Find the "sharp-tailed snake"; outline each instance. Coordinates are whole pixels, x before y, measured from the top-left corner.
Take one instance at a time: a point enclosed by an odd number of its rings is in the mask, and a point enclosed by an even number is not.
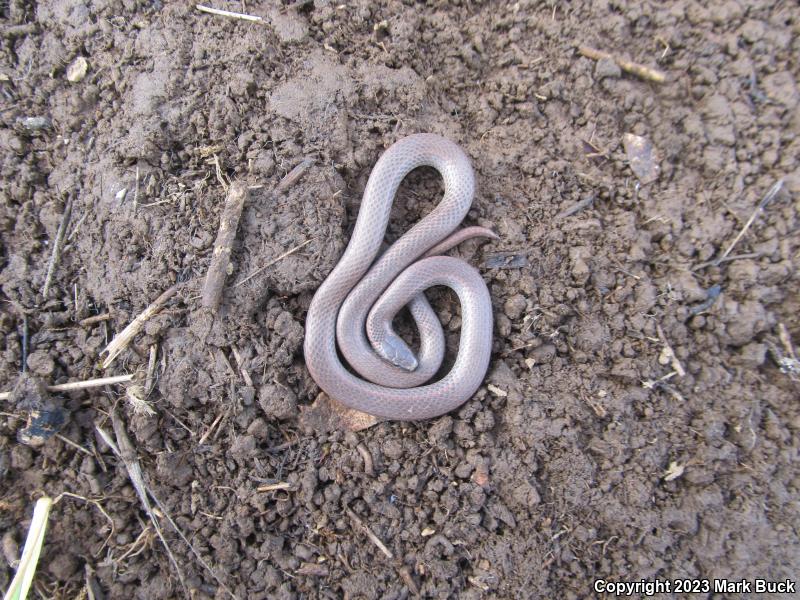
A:
[[[471,398],[485,377],[491,355],[493,318],[489,292],[478,271],[460,259],[439,255],[467,238],[479,236],[497,238],[490,230],[477,226],[455,231],[471,207],[474,190],[474,177],[470,161],[458,145],[435,134],[415,134],[397,141],[381,156],[370,175],[353,233],[342,258],[315,294],[307,314],[304,348],[305,360],[312,377],[327,395],[351,408],[391,420],[429,419],[453,410]],[[443,176],[444,196],[436,208],[381,254],[391,207],[400,183],[410,171],[421,166],[431,166]],[[439,370],[446,350],[442,326],[422,292],[438,284],[452,288],[458,294],[462,310],[459,348],[454,364],[444,378],[426,384]],[[416,357],[392,327],[392,318],[407,304],[419,331],[420,347]],[[337,343],[342,356],[356,375],[345,367],[337,351]]]

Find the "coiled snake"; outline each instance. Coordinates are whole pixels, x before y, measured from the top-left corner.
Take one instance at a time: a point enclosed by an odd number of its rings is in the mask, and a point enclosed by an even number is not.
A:
[[[353,233],[342,258],[315,294],[307,314],[304,350],[306,364],[314,380],[329,396],[354,409],[392,420],[426,419],[449,412],[468,400],[481,385],[489,364],[492,342],[492,312],[489,291],[477,270],[459,259],[438,255],[471,236],[498,237],[488,229],[473,227],[455,231],[469,210],[474,192],[474,176],[469,159],[456,144],[435,134],[415,134],[397,141],[381,156],[370,175]],[[444,183],[444,197],[434,209],[379,256],[394,197],[403,178],[418,166],[431,166],[441,173]],[[439,370],[444,356],[445,344],[441,324],[425,298],[424,289],[441,284],[456,291],[462,307],[462,322],[458,354],[450,371],[436,382],[425,384]],[[392,318],[408,304],[419,331],[420,347],[417,358],[392,328]],[[337,344],[344,358],[358,376],[346,369],[337,353]]]

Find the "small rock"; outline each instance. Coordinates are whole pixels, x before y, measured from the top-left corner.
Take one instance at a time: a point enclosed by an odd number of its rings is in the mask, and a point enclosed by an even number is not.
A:
[[[399,459],[403,454],[403,449],[402,444],[398,441],[394,439],[388,439],[384,444],[382,449],[383,453],[386,457],[390,459],[395,460]]]
[[[440,443],[447,439],[453,430],[453,421],[452,417],[445,415],[431,425],[428,431],[428,435],[432,442],[436,443]]]
[[[536,364],[546,364],[552,361],[556,354],[556,349],[554,345],[550,344],[545,344],[533,349],[530,357],[536,361]]]
[[[743,367],[754,369],[764,364],[766,356],[767,348],[766,344],[756,343],[749,343],[742,347],[736,358],[736,362]]]
[[[657,179],[660,171],[659,160],[657,153],[652,144],[648,139],[634,134],[626,133],[623,137],[623,143],[631,169],[643,185],[649,184]]]
[[[787,71],[781,71],[765,76],[762,82],[763,90],[769,98],[774,101],[784,105],[790,109],[795,109],[800,103],[800,93],[791,72]]]
[[[266,384],[261,387],[258,394],[258,400],[259,404],[267,416],[275,419],[282,420],[291,419],[297,415],[297,400],[296,396],[292,390],[273,384]]]
[[[48,128],[52,126],[52,123],[48,117],[25,117],[18,119],[18,122],[26,129],[30,131],[36,131]]]
[[[255,437],[248,435],[237,437],[231,445],[228,452],[230,456],[236,460],[245,460],[253,457],[256,453],[256,442]]]
[[[484,463],[480,463],[476,465],[471,479],[474,483],[482,487],[486,487],[490,483],[489,470],[488,466]]]
[[[583,258],[579,256],[572,257],[572,266],[571,273],[577,284],[583,285],[586,283],[590,275],[590,268]]]
[[[460,463],[456,468],[454,472],[455,476],[461,479],[466,479],[470,477],[474,468],[473,466],[467,463]]]
[[[610,58],[601,58],[596,63],[594,75],[596,79],[601,80],[605,78],[619,78],[622,73],[621,69],[617,63]]]
[[[73,83],[81,82],[85,77],[88,70],[88,61],[82,56],[75,59],[68,67],[66,73],[67,80]]]
[[[743,39],[749,43],[754,43],[762,39],[765,33],[765,24],[761,21],[750,19],[741,27],[739,32]]]
[[[700,302],[705,300],[707,296],[707,292],[699,284],[692,273],[688,271],[680,271],[671,282],[674,289],[681,293],[684,302],[689,303]]]
[[[504,312],[512,321],[517,320],[521,317],[527,306],[527,302],[524,296],[520,294],[515,294],[507,299],[504,305]]]
[[[55,367],[55,363],[49,353],[43,350],[37,350],[29,355],[27,358],[27,366],[33,373],[42,377],[47,377],[53,374]]]
[[[2,538],[2,552],[7,564],[10,568],[15,569],[19,563],[20,555],[19,548],[12,531],[6,531]]]

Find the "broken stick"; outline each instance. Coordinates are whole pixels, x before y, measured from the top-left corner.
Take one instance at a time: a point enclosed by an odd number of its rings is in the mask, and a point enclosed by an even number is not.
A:
[[[159,312],[165,303],[175,294],[182,284],[178,283],[169,288],[164,292],[126,327],[118,334],[114,338],[100,354],[108,354],[102,365],[104,369],[109,367],[119,354],[126,348],[136,335],[140,332],[147,320]]]
[[[355,512],[347,506],[344,506],[345,510],[354,523],[387,558],[391,559],[395,558],[390,549],[380,540]]]
[[[578,51],[582,56],[595,60],[607,59],[612,61],[618,65],[622,70],[643,79],[657,83],[664,83],[666,80],[666,74],[656,69],[651,68],[644,65],[623,59],[606,52],[587,46],[579,46]]]
[[[774,184],[763,198],[751,215],[748,220],[730,245],[720,258],[714,262],[718,264],[727,258],[731,251],[745,234],[761,211],[765,209],[770,202],[780,193],[785,180],[781,179]]]
[[[243,207],[249,195],[249,187],[240,180],[232,184],[229,189],[220,221],[220,225],[214,247],[213,254],[202,292],[202,306],[215,312],[219,306],[222,294],[222,289],[227,275],[231,252]]]
[[[42,295],[46,298],[49,291],[54,273],[59,261],[65,238],[66,230],[71,216],[72,206],[72,198],[68,197],[60,224],[53,244],[51,257],[42,291]]]
[[[196,9],[201,12],[214,15],[237,19],[254,22],[259,22],[263,21],[263,18],[258,16],[224,10],[214,8],[199,4],[197,4]]]
[[[58,392],[79,390],[127,382],[132,380],[134,376],[133,374],[122,375],[103,378],[80,381],[66,383],[46,386],[45,389],[50,392]],[[11,392],[0,392],[0,400],[8,400],[11,396]]]

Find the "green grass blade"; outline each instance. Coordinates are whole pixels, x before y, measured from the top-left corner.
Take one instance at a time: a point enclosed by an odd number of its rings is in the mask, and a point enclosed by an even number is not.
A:
[[[3,600],[25,600],[33,580],[44,539],[49,514],[52,504],[52,499],[48,497],[41,497],[36,503],[30,527],[17,571]]]

